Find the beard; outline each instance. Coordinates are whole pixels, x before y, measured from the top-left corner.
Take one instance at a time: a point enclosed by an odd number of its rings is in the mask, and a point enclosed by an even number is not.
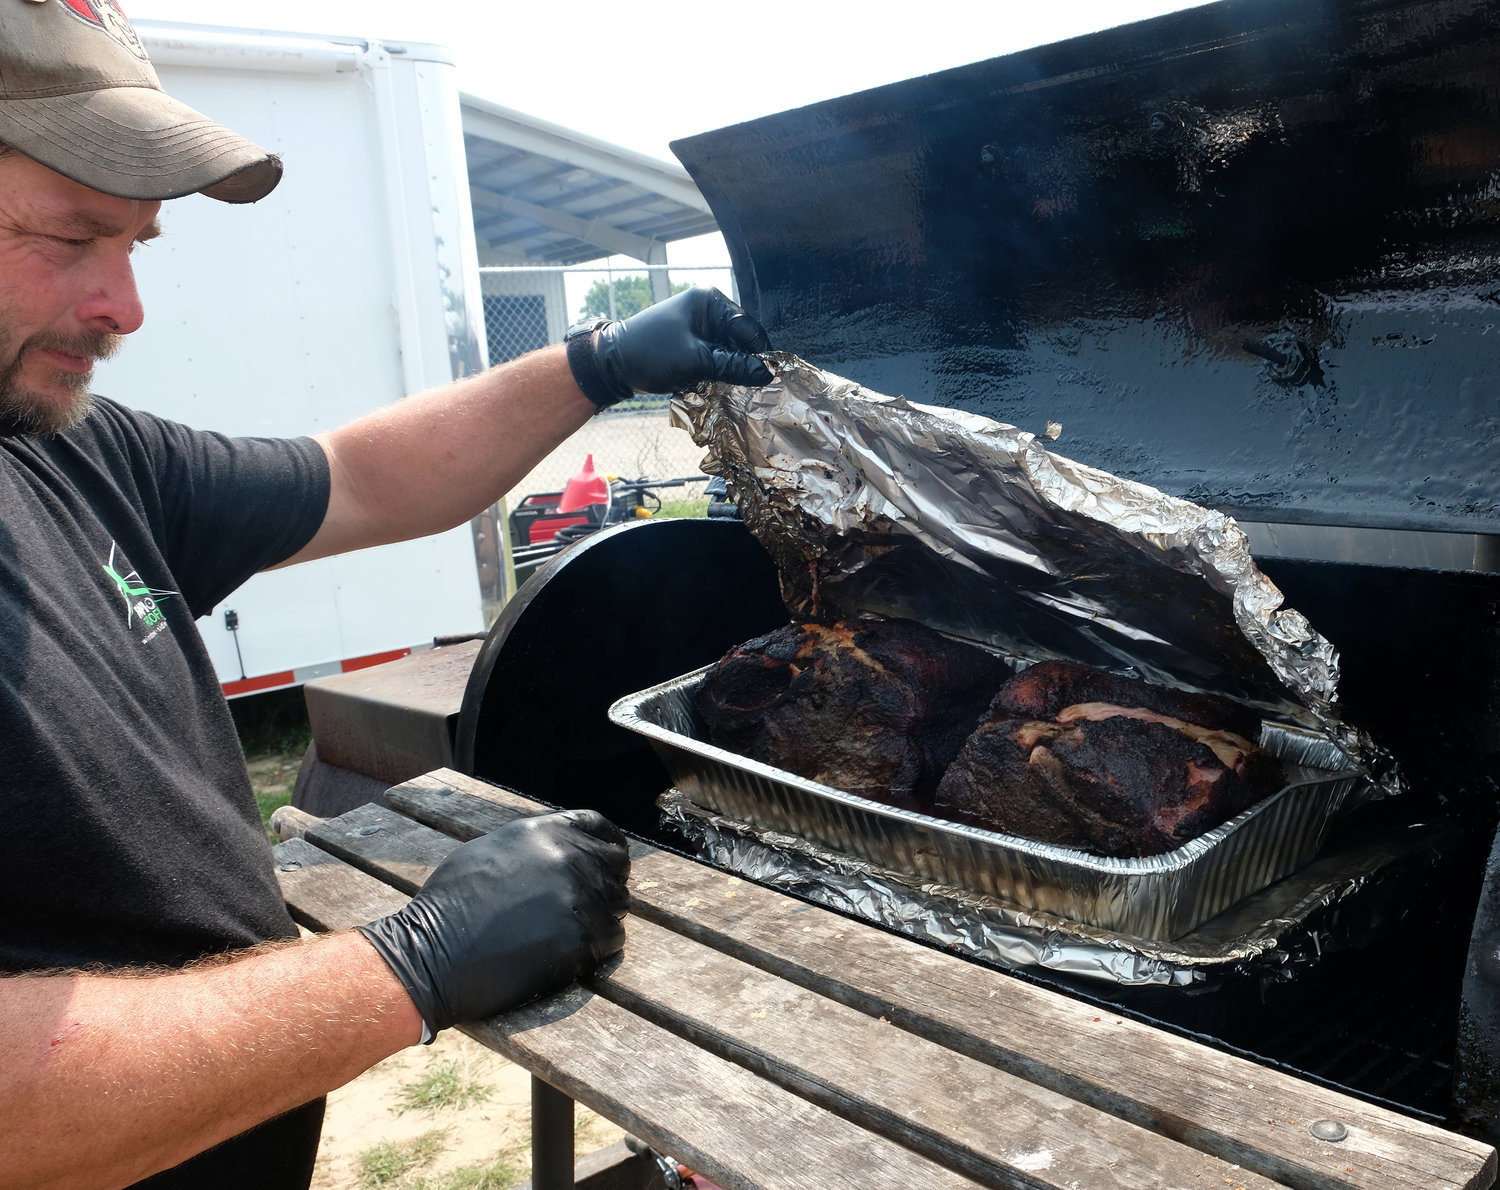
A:
[[[76,425],[86,417],[92,405],[92,396],[88,388],[94,372],[73,372],[51,368],[51,384],[66,394],[62,400],[31,389],[20,378],[21,371],[29,356],[40,350],[53,350],[81,358],[99,360],[113,356],[123,343],[123,336],[100,332],[87,332],[74,336],[51,332],[40,332],[26,340],[11,354],[9,337],[0,329],[0,360],[10,357],[0,371],[0,437],[9,437],[60,433]]]

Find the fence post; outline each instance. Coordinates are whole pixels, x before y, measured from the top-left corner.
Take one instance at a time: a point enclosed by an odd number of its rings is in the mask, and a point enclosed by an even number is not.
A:
[[[671,296],[670,278],[667,269],[667,250],[665,244],[653,241],[649,250],[646,262],[649,267],[649,272],[653,304],[662,301]]]

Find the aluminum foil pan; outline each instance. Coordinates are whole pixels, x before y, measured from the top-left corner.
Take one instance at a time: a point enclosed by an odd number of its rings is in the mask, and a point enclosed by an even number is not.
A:
[[[934,883],[1000,898],[1014,905],[1144,939],[1172,940],[1313,859],[1335,814],[1372,795],[1373,786],[1328,739],[1306,730],[1266,723],[1260,743],[1281,758],[1289,776],[1286,787],[1230,820],[1169,853],[1135,859],[1101,858],[1075,849],[1040,843],[883,805],[736,755],[708,742],[693,701],[709,666],[616,701],[608,713],[613,722],[648,738],[666,766],[675,786],[694,803],[755,827],[800,837],[815,845]]]
[[[920,405],[865,390],[787,353],[770,353],[774,382],[758,389],[718,384],[674,397],[671,417],[711,451],[703,470],[725,478],[746,524],[777,564],[784,601],[795,615],[903,617],[1013,656],[1061,658],[1134,674],[1146,681],[1213,693],[1256,706],[1274,718],[1318,727],[1386,793],[1399,793],[1403,783],[1388,754],[1342,715],[1337,652],[1257,569],[1245,534],[1229,516],[1052,453],[1037,435],[966,412]]]

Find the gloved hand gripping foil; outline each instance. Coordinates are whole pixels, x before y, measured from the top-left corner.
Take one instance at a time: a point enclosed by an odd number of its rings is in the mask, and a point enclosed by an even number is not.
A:
[[[906,617],[1021,659],[1062,658],[1133,673],[1147,681],[1215,693],[1257,706],[1274,718],[1318,727],[1387,794],[1401,792],[1401,779],[1387,753],[1340,715],[1337,653],[1253,563],[1247,538],[1230,517],[1051,453],[1031,433],[962,411],[925,406],[870,392],[784,352],[767,356],[776,378],[762,389],[718,384],[673,399],[672,418],[711,451],[703,469],[726,479],[746,525],[778,565],[784,602],[794,613],[846,618],[865,615]]]

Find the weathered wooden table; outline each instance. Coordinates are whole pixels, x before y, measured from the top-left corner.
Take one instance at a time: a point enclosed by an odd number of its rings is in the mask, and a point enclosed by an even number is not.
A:
[[[529,1070],[533,1076],[731,1190],[917,1190],[968,1187],[1482,1188],[1495,1182],[1497,1153],[1487,1145],[1151,1028],[642,844],[636,844],[624,956],[583,983],[463,1031]],[[296,919],[315,931],[348,928],[398,908],[457,843],[548,807],[442,769],[390,789],[385,806],[369,805],[317,824],[275,849],[285,897]],[[572,1131],[534,1123],[534,1187],[572,1184]]]

